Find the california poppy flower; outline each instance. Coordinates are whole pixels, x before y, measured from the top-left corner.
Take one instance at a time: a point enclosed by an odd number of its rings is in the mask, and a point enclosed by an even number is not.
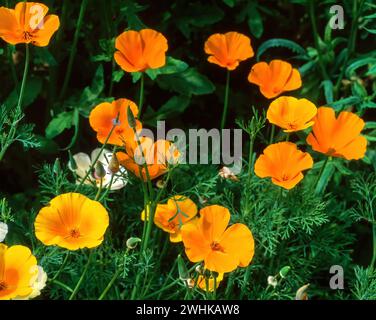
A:
[[[264,149],[263,154],[259,156],[255,163],[254,171],[257,176],[261,178],[271,177],[273,183],[286,189],[291,189],[304,178],[302,171],[312,168],[313,164],[312,158],[308,153],[300,151],[294,143],[288,142],[281,142],[270,145]]]
[[[313,125],[314,123],[313,119],[317,112],[317,108],[313,103],[306,99],[298,99],[294,97],[287,96],[283,96],[274,100],[270,105],[267,112],[267,118],[269,122],[278,126],[284,129],[284,132],[293,132],[303,130]]]
[[[128,141],[133,144],[134,138],[134,130],[129,126],[127,113],[129,107],[136,119],[138,112],[138,107],[133,101],[126,99],[118,99],[111,103],[107,102],[101,103],[92,110],[89,117],[89,123],[93,130],[97,132],[97,138],[100,143],[105,143],[105,142],[111,132],[111,135],[106,143],[115,145],[122,146]],[[136,130],[139,130],[143,127],[140,121],[136,120]]]
[[[174,144],[169,141],[163,140],[157,140],[155,143],[151,138],[142,136],[139,139],[140,146],[138,143],[126,144],[126,152],[119,152],[116,154],[120,164],[126,168],[126,169],[145,181],[147,180],[147,173],[145,167],[145,163],[147,166],[149,175],[151,180],[152,180],[162,175],[168,171],[168,165],[177,163],[181,154]]]
[[[363,158],[365,154],[367,146],[367,139],[360,134],[365,124],[361,118],[352,112],[344,111],[340,113],[336,120],[335,111],[329,107],[320,107],[316,116],[314,119],[315,123],[311,132],[307,138],[307,142],[315,151],[320,152],[328,156],[344,158],[348,160],[357,160]]]
[[[33,291],[32,286],[34,282],[33,280],[38,273],[37,262],[36,258],[32,254],[29,248],[20,245],[16,245],[9,247],[0,243],[0,300],[7,300],[30,295]]]
[[[121,34],[116,38],[115,47],[117,50],[114,55],[114,58],[118,65],[126,72],[142,72],[148,69],[156,69],[164,66],[166,62],[166,52],[168,48],[167,39],[160,33],[151,29],[142,29],[144,30],[136,31],[132,30],[126,31]]]
[[[259,62],[254,65],[251,70],[248,77],[248,81],[255,84],[259,86],[261,92],[266,98],[270,99],[275,97],[281,94],[282,92],[295,90],[301,87],[302,83],[300,74],[297,69],[293,68],[291,64],[282,60],[273,60],[268,64],[265,62]]]
[[[220,273],[224,273],[234,271],[238,266],[243,267],[248,266],[251,261],[254,254],[254,242],[252,234],[246,225],[239,223],[234,224],[227,228],[230,218],[230,213],[227,208],[217,205],[211,205],[200,210],[200,217],[189,222],[183,225],[181,229],[182,239],[185,247],[185,251],[190,261],[195,262],[204,261],[206,269]]]
[[[35,221],[35,232],[38,239],[47,246],[52,245],[56,245],[71,250],[76,250],[82,248],[92,248],[101,244],[103,240],[104,234],[109,224],[109,217],[107,211],[99,202],[91,200],[85,196],[78,193],[67,193],[58,196],[51,200],[48,206],[41,209],[38,214]]]
[[[196,204],[190,199],[184,196],[176,195],[167,200],[167,204],[159,204],[157,205],[154,217],[154,223],[160,228],[164,231],[170,234],[170,242],[178,242],[182,241],[181,234],[181,227],[188,221],[192,219],[196,215],[198,210]]]
[[[49,10],[47,6],[41,3],[31,2],[20,2],[16,4],[15,9],[9,9],[4,7],[0,7],[0,38],[1,38],[8,43],[14,45],[21,43],[30,43],[37,46],[43,47],[48,45],[52,36],[59,27],[60,23],[57,15],[46,15]]]
[[[233,70],[240,64],[238,63],[254,56],[254,52],[252,47],[250,38],[240,33],[236,32],[228,32],[224,34],[214,34],[209,37],[205,43],[204,49],[207,54],[209,54],[208,61],[218,65],[229,70]]]

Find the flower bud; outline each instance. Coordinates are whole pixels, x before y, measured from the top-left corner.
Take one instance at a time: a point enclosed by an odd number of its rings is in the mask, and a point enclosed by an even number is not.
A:
[[[130,107],[131,106],[128,106],[127,113],[127,115],[128,123],[131,128],[135,128],[136,126],[136,121],[133,113]]]
[[[289,272],[291,268],[290,266],[284,266],[279,272],[279,276],[280,274],[281,278],[285,278]]]
[[[59,158],[56,158],[53,166],[53,172],[56,176],[61,170],[60,162]]]
[[[99,161],[98,161],[95,166],[95,168],[94,175],[96,179],[102,179],[106,176],[106,172],[101,162]]]
[[[132,237],[130,238],[126,241],[126,245],[128,249],[134,249],[136,248],[138,243],[141,242],[141,239],[136,237]]]
[[[308,296],[306,292],[306,291],[308,288],[310,284],[307,284],[301,287],[297,290],[295,300],[308,300]]]
[[[277,277],[272,276],[268,276],[267,280],[268,284],[269,285],[275,288],[278,284],[278,282],[276,278]]]
[[[114,174],[118,172],[120,167],[120,164],[118,159],[116,155],[116,153],[112,153],[114,154],[112,156],[108,167],[110,171]]]
[[[6,223],[0,222],[0,242],[2,242],[5,238],[8,232],[8,225]]]
[[[188,270],[187,269],[183,259],[179,253],[177,260],[178,258],[178,264],[179,278],[184,281],[188,281],[186,280],[190,279]]]

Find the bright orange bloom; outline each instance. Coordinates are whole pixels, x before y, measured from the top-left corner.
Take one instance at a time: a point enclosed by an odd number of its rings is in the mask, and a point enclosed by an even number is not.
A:
[[[150,137],[140,137],[139,139],[140,145],[136,142],[126,144],[126,153],[120,151],[116,154],[120,164],[137,176],[145,181],[147,180],[147,173],[144,164],[146,164],[151,181],[152,180],[162,175],[168,171],[168,164],[176,164],[180,156],[180,153],[174,144],[165,140],[157,140],[155,143]]]
[[[115,46],[117,50],[114,55],[115,60],[120,67],[127,72],[142,72],[148,69],[156,69],[164,66],[166,62],[166,52],[168,49],[167,39],[160,33],[151,29],[142,29],[144,30],[136,31],[130,30],[124,32],[117,37],[116,40]]]
[[[180,195],[176,195],[167,200],[167,204],[159,204],[157,205],[154,217],[154,223],[160,228],[164,231],[170,233],[170,242],[178,242],[182,241],[181,234],[181,227],[195,216],[196,216],[198,210],[196,205],[193,201],[186,197]]]
[[[21,43],[30,43],[34,45],[42,47],[48,45],[51,38],[58,28],[60,24],[58,16],[54,15],[46,15],[49,10],[47,6],[41,3],[31,2],[19,2],[14,9],[9,9],[4,7],[0,7],[0,38],[1,38],[8,43],[13,45]]]
[[[295,90],[301,87],[302,83],[300,74],[298,70],[292,67],[290,63],[280,60],[273,60],[268,64],[265,62],[260,62],[255,64],[252,68],[250,72],[248,77],[248,81],[257,85],[260,87],[260,91],[266,98],[270,99],[275,97],[281,94],[282,92]]]
[[[235,32],[228,32],[224,34],[219,34],[219,33],[211,35],[205,43],[204,49],[207,54],[209,54],[208,61],[218,65],[229,70],[234,70],[238,66],[240,61],[243,61],[254,56],[254,52],[252,47],[250,38],[242,34]]]
[[[293,132],[303,130],[313,125],[314,123],[313,119],[317,112],[317,108],[313,103],[306,99],[298,99],[294,97],[283,96],[274,100],[270,105],[267,112],[267,118],[269,122],[278,126],[284,129],[284,132]]]
[[[190,261],[195,262],[204,261],[206,269],[220,273],[230,272],[234,270],[239,266],[244,267],[248,266],[252,259],[254,254],[254,240],[251,232],[246,225],[239,223],[234,224],[227,228],[230,218],[230,213],[227,208],[217,205],[211,205],[200,210],[200,217],[184,224],[181,230],[185,251]]]
[[[96,247],[101,244],[104,238],[104,234],[109,224],[109,217],[107,211],[98,201],[94,201],[78,193],[67,193],[58,196],[51,200],[48,206],[41,209],[38,214],[35,221],[35,229],[36,237],[47,246],[52,245],[56,245],[71,250],[76,250],[82,248],[91,248]]]
[[[33,278],[38,274],[37,261],[28,248],[20,245],[17,245],[9,247],[0,243],[0,300],[7,300],[30,295],[33,290]]]
[[[273,183],[286,189],[291,189],[304,178],[302,171],[312,168],[313,164],[312,158],[308,153],[300,151],[294,143],[288,142],[280,142],[268,146],[259,157],[255,163],[254,171],[257,176],[261,178],[271,177]]]
[[[313,150],[323,153],[328,156],[344,158],[348,160],[357,160],[363,158],[365,154],[367,146],[367,142],[366,138],[360,135],[365,123],[359,116],[351,112],[344,111],[340,113],[336,120],[335,111],[329,107],[319,107],[317,115],[314,119],[315,123],[312,131],[307,138],[307,143],[312,146]]]
[[[127,113],[129,106],[135,118],[138,116],[138,107],[133,101],[126,99],[118,99],[111,103],[107,102],[101,103],[92,110],[89,117],[90,124],[93,130],[97,132],[97,140],[103,144],[112,130],[111,135],[106,143],[115,145],[122,146],[128,142],[132,143],[134,140],[134,130],[129,126]],[[139,130],[142,128],[142,124],[136,119],[136,129]]]

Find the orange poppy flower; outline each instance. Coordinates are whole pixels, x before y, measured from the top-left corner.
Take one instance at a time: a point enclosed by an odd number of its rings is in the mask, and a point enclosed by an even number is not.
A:
[[[360,135],[365,123],[359,116],[351,112],[344,111],[340,113],[336,120],[335,111],[329,107],[320,107],[316,116],[314,119],[315,123],[312,131],[307,138],[307,142],[315,151],[323,153],[328,156],[344,158],[348,160],[357,160],[363,158],[365,154],[367,146],[367,142],[366,138]]]
[[[260,87],[260,91],[266,98],[270,99],[275,97],[281,94],[282,92],[295,90],[301,87],[302,83],[300,74],[298,70],[292,67],[290,63],[280,60],[273,60],[268,64],[265,62],[260,62],[255,64],[252,68],[250,72],[248,77],[248,81],[257,85]]]
[[[244,267],[248,266],[251,261],[254,254],[254,242],[252,234],[246,225],[239,223],[234,224],[227,228],[230,218],[230,213],[227,208],[217,205],[211,205],[200,210],[200,217],[189,222],[183,225],[181,229],[182,239],[185,247],[185,251],[190,261],[195,262],[204,261],[206,269],[220,273],[230,272],[234,270],[239,266]]]
[[[181,195],[177,195],[168,199],[167,204],[159,204],[157,205],[154,217],[154,223],[160,228],[164,231],[170,233],[170,242],[178,242],[182,241],[181,234],[181,226],[191,219],[196,215],[198,210],[196,205],[193,201],[186,197]],[[143,213],[143,217],[145,216]]]
[[[148,69],[156,69],[164,66],[166,62],[166,52],[168,49],[167,39],[160,33],[151,29],[142,29],[144,30],[136,31],[131,30],[121,33],[116,39],[115,46],[117,50],[114,55],[115,60],[120,67],[127,72],[142,72]]]
[[[155,143],[150,137],[140,137],[139,139],[140,145],[136,142],[126,144],[126,153],[122,152],[118,152],[116,155],[121,165],[125,167],[126,169],[145,181],[147,180],[147,174],[144,165],[145,163],[147,166],[149,175],[151,180],[152,180],[162,175],[168,171],[168,164],[176,164],[180,158],[180,153],[174,144],[165,140],[157,140]]]
[[[21,43],[31,43],[34,45],[42,47],[48,45],[51,38],[58,28],[60,24],[58,16],[54,15],[46,15],[49,10],[47,6],[41,3],[31,2],[18,2],[14,10],[3,7],[0,8],[0,38],[1,38],[8,43],[13,45]]]
[[[306,99],[298,99],[294,97],[283,96],[274,100],[270,105],[267,112],[267,118],[269,122],[278,126],[284,129],[284,132],[293,132],[303,130],[313,125],[314,123],[313,119],[317,112],[317,108],[313,103]]]
[[[7,300],[30,295],[33,290],[33,279],[38,273],[37,261],[28,248],[20,245],[16,245],[9,247],[0,243],[0,300]]]
[[[48,246],[55,245],[71,250],[76,250],[82,248],[92,248],[101,244],[104,238],[104,234],[109,224],[109,217],[107,211],[99,202],[91,200],[85,196],[78,193],[67,193],[58,196],[51,200],[48,206],[41,209],[38,214],[35,221],[35,229],[36,237],[43,243]]]
[[[112,129],[112,133],[107,142],[109,144],[123,146],[126,142],[133,143],[134,139],[134,130],[129,126],[127,113],[129,107],[136,118],[138,114],[138,107],[133,101],[126,99],[118,99],[111,103],[107,102],[101,103],[92,110],[89,117],[90,124],[93,130],[97,132],[97,138],[100,143],[104,144]],[[143,127],[140,121],[136,120],[136,130],[139,130]]]
[[[257,176],[261,178],[271,177],[273,183],[286,189],[291,189],[304,178],[302,171],[312,168],[313,164],[312,158],[308,153],[300,151],[294,143],[288,142],[282,142],[273,144],[264,149],[263,154],[259,156],[255,163],[254,171]]]
[[[250,38],[240,33],[234,32],[228,32],[224,34],[219,34],[219,33],[211,35],[205,43],[204,49],[207,54],[209,54],[208,61],[218,65],[229,70],[234,70],[238,66],[240,61],[243,61],[254,56],[254,52],[252,47]]]

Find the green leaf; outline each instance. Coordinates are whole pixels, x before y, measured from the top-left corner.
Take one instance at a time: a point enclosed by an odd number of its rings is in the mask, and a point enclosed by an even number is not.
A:
[[[249,20],[247,20],[250,31],[256,38],[260,38],[262,35],[264,30],[262,18],[257,8],[256,4],[254,4],[249,6],[248,19]]]
[[[341,159],[332,160],[335,167],[341,174],[346,175],[353,175],[353,172],[345,166],[342,160]]]
[[[376,121],[369,121],[365,123],[364,129],[376,129]]]
[[[144,116],[144,121],[149,124],[154,125],[156,121],[161,120],[167,119],[171,118],[180,114],[186,110],[190,103],[190,97],[181,95],[179,96],[175,96],[169,99],[160,109],[155,112],[147,112]]]
[[[39,64],[46,64],[50,66],[56,66],[58,65],[56,60],[53,55],[49,52],[48,48],[44,47],[33,47],[34,53],[33,51],[34,59],[34,63]]]
[[[323,88],[324,86],[324,92],[326,100],[326,103],[329,104],[333,103],[333,84],[331,80],[324,80],[322,83]]]
[[[236,0],[223,0],[224,3],[228,6],[232,8],[232,6],[233,8],[236,2]]]
[[[24,109],[33,103],[35,100],[39,95],[42,89],[42,79],[38,77],[30,77],[26,82],[24,95],[22,104],[22,108]],[[16,106],[18,102],[20,87],[20,83],[19,83],[16,89],[12,91],[4,103],[8,108],[12,108]]]
[[[183,61],[169,57],[167,57],[166,61],[166,65],[160,68],[156,69],[150,69],[146,70],[146,74],[153,80],[155,80],[158,75],[167,74],[172,74],[185,71],[188,67],[188,64]]]
[[[209,94],[214,92],[215,88],[214,84],[205,76],[201,74],[194,68],[189,68],[183,72],[170,75],[162,75],[158,77],[157,81],[159,85],[162,89],[174,91],[179,93],[183,95],[200,95]]]
[[[116,70],[112,73],[113,81],[117,83],[121,81],[121,80],[125,74],[125,73],[121,68],[120,70]]]
[[[348,106],[354,106],[352,105],[357,104],[362,101],[361,100],[359,97],[354,96],[350,96],[350,97],[345,98],[334,102],[330,104],[329,105],[335,109],[337,111],[341,110]]]
[[[132,83],[136,83],[139,79],[140,81],[141,75],[142,77],[142,72],[133,72],[131,73],[132,79]]]
[[[97,69],[91,85],[91,86],[86,87],[83,91],[80,97],[78,102],[80,110],[81,111],[86,115],[88,114],[91,109],[93,103],[99,96],[103,91],[104,89],[104,72],[103,67],[104,66],[100,65]]]
[[[335,170],[335,167],[332,161],[329,160],[325,167],[323,172],[319,180],[315,189],[315,193],[318,194],[322,194],[325,190],[325,189],[329,182]]]
[[[366,65],[371,64],[371,68],[372,67],[376,64],[376,58],[370,57],[365,57],[367,58],[362,58],[350,64],[347,68],[345,73],[347,78],[349,78],[353,75],[355,75],[355,71],[361,67],[365,66]]]
[[[352,90],[352,94],[361,98],[364,98],[368,96],[368,94],[366,90],[359,82],[355,81],[352,84],[351,88]]]
[[[48,125],[45,131],[47,140],[48,139],[52,139],[59,135],[60,134],[66,129],[68,129],[72,127],[73,123],[74,111],[69,111],[71,112],[63,112],[57,115],[57,117],[51,120],[51,121]]]
[[[260,60],[260,56],[269,49],[271,48],[282,47],[286,48],[298,54],[303,56],[307,56],[307,53],[305,49],[295,42],[291,41],[292,40],[277,38],[273,38],[275,39],[270,39],[264,42],[260,45],[258,49],[256,58],[258,62]]]

